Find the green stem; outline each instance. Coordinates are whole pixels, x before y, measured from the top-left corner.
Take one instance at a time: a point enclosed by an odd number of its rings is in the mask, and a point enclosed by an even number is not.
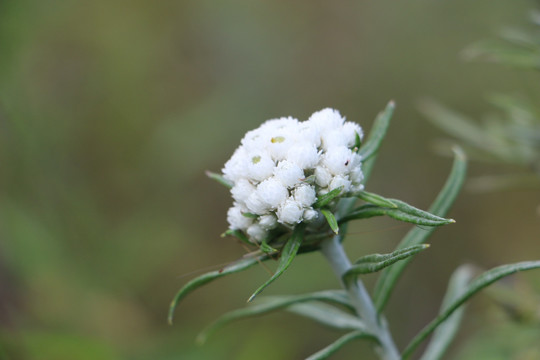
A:
[[[347,256],[341,243],[341,236],[338,235],[321,242],[321,251],[331,266],[334,272],[340,280],[341,284],[346,290],[358,314],[377,339],[379,343],[377,350],[382,360],[399,360],[401,357],[395,345],[386,323],[379,320],[376,309],[370,296],[364,286],[361,280],[354,281],[347,285],[343,282],[342,277],[352,266]]]

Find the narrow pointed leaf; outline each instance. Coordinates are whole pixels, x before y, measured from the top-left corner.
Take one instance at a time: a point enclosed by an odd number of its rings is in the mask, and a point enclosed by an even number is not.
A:
[[[358,132],[355,132],[355,143],[354,148],[356,152],[359,150],[362,144],[361,138]]]
[[[218,319],[212,324],[200,333],[197,339],[199,343],[204,343],[209,336],[217,330],[227,324],[234,321],[256,316],[264,315],[271,312],[283,309],[295,304],[311,301],[322,301],[343,306],[351,311],[355,311],[353,307],[349,302],[346,292],[342,290],[328,290],[323,291],[299,295],[276,296],[264,297],[244,308],[235,310],[225,314]]]
[[[338,223],[334,215],[330,210],[326,209],[321,209],[321,212],[325,217],[330,227],[335,234],[338,234],[339,232],[339,228]]]
[[[179,302],[186,296],[193,291],[202,286],[218,278],[247,269],[261,261],[267,260],[269,257],[266,255],[259,255],[261,256],[242,259],[227,266],[220,270],[209,272],[198,277],[188,282],[185,286],[180,289],[170,304],[168,319],[169,324],[172,324],[175,310]]]
[[[395,208],[399,207],[391,200],[385,198],[380,195],[373,193],[371,193],[366,191],[363,191],[356,193],[355,196],[364,201],[381,207]]]
[[[313,320],[326,326],[341,330],[361,330],[367,333],[367,328],[360,318],[337,308],[320,302],[311,302],[307,303],[298,303],[290,306],[285,310]]]
[[[408,256],[413,252],[413,255],[422,250],[429,248],[430,244],[422,244],[420,245],[416,245],[406,248],[397,250],[391,253],[385,254],[371,254],[363,256],[356,260],[353,265],[363,264],[368,263],[376,263],[385,261],[404,254]]]
[[[296,226],[291,236],[283,248],[280,257],[277,269],[273,276],[268,280],[253,293],[247,301],[250,302],[261,292],[269,285],[285,272],[285,270],[289,267],[296,255],[299,249],[303,239],[304,229],[303,223]]]
[[[412,223],[418,225],[434,227],[454,223],[455,221],[451,219],[446,219],[434,216],[418,216],[414,214],[404,212],[400,209],[384,208],[368,204],[369,205],[364,205],[354,210],[349,214],[340,219],[340,224],[357,219],[362,219],[385,215],[400,221]]]
[[[377,272],[393,264],[398,261],[412,256],[428,248],[428,244],[426,244],[412,246],[404,249],[401,249],[389,254],[373,254],[359,259],[342,277],[345,284],[348,284],[361,274],[365,274]]]
[[[355,331],[347,334],[341,337],[334,342],[323,349],[312,355],[305,360],[323,360],[328,358],[339,350],[345,345],[350,342],[357,339],[368,338],[375,339],[371,334],[361,331]]]
[[[437,222],[453,223],[455,221],[451,219],[446,219],[430,213],[430,212],[418,209],[400,200],[394,199],[390,200],[395,204],[399,211],[404,213],[410,215],[428,220],[431,220]]]
[[[342,189],[343,191],[343,186],[341,186],[319,197],[317,201],[313,204],[313,208],[318,209],[316,208],[321,208],[327,205],[333,200],[337,197],[340,196]]]
[[[233,184],[232,184],[221,175],[210,171],[206,171],[206,175],[210,178],[216,181],[221,184],[230,189],[233,187]]]
[[[438,216],[445,216],[462,188],[466,173],[466,157],[462,150],[456,147],[454,150],[455,155],[452,169],[448,178],[442,189],[428,211]],[[379,313],[384,308],[391,294],[395,284],[410,260],[406,259],[383,270],[375,286],[374,297],[375,304]],[[434,228],[424,229],[416,227],[407,233],[398,246],[398,249],[405,248],[410,246],[424,243],[434,230]]]
[[[260,245],[259,248],[261,251],[267,254],[273,254],[277,252],[278,252],[278,250],[270,246],[267,242],[263,240]]]
[[[238,230],[228,229],[228,230],[224,232],[221,236],[223,237],[228,236],[233,236],[237,238],[246,244],[251,246],[254,244],[250,242],[248,238],[242,231]]]
[[[420,360],[438,360],[442,358],[451,342],[454,338],[461,323],[465,308],[465,306],[461,306],[443,323],[436,329],[430,342]],[[449,282],[448,288],[442,304],[440,312],[444,312],[453,302],[463,295],[473,275],[473,269],[469,266],[465,265],[458,268],[453,274]]]
[[[391,100],[387,105],[385,109],[380,113],[378,115],[374,122],[373,126],[367,139],[363,146],[360,148],[359,153],[364,161],[375,155],[381,144],[386,134],[393,112],[395,107],[395,103]]]
[[[540,268],[540,261],[528,261],[512,264],[504,265],[497,267],[485,272],[473,280],[462,294],[455,299],[452,303],[431,322],[413,339],[403,352],[403,358],[405,359],[409,357],[414,351],[439,325],[445,321],[468,300],[474,295],[486,287],[498,280],[504,277],[515,273],[521,271],[536,269]]]

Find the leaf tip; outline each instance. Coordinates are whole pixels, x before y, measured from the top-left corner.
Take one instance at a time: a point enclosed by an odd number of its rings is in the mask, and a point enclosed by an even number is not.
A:
[[[167,321],[168,325],[172,326],[173,325],[174,313],[176,306],[175,302],[173,301],[170,306],[169,311],[167,318]]]
[[[253,293],[247,300],[247,304],[248,303],[252,302],[255,297],[257,296],[258,292]]]
[[[394,101],[393,99],[389,101],[388,106],[388,107],[395,108],[396,104],[395,99]]]
[[[200,333],[199,336],[198,334],[195,341],[197,345],[202,346],[207,341],[207,337],[204,333]]]

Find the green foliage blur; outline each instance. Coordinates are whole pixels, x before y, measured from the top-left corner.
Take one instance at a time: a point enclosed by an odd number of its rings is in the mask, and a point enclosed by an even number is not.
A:
[[[377,112],[393,97],[398,106],[371,181],[372,190],[426,208],[444,181],[451,162],[431,152],[431,141],[442,134],[425,122],[415,108],[418,98],[430,96],[476,117],[488,108],[481,96],[492,91],[508,93],[523,88],[539,90],[538,79],[515,70],[490,65],[463,63],[457,54],[471,42],[492,36],[502,25],[524,25],[533,2],[524,0],[436,1],[419,0],[366,2],[260,1],[64,1],[10,0],[0,2],[0,359],[196,359],[300,359],[340,336],[299,318],[295,323],[280,315],[242,322],[219,333],[203,347],[195,346],[195,335],[220,313],[243,306],[247,297],[269,275],[260,267],[208,286],[180,304],[173,327],[166,325],[168,305],[177,289],[198,271],[242,257],[244,249],[232,239],[218,236],[226,229],[225,213],[231,201],[226,190],[205,177],[204,170],[219,171],[246,132],[268,119],[289,114],[304,120],[310,113],[328,106],[337,108],[349,119],[369,128]],[[431,248],[409,268],[386,312],[400,347],[436,314],[451,271],[467,261],[488,268],[498,264],[538,258],[538,218],[534,211],[539,201],[529,189],[493,194],[463,194],[450,215],[458,223],[435,233]],[[300,256],[287,273],[268,293],[298,293],[339,286],[320,255]],[[409,227],[379,218],[351,230],[347,245],[351,257],[371,252],[390,252]],[[482,310],[493,302],[484,296],[470,306],[464,334],[475,332],[485,320]],[[343,349],[335,359],[348,359],[371,351],[360,344]],[[470,171],[478,176],[491,170],[490,164],[473,164]]]

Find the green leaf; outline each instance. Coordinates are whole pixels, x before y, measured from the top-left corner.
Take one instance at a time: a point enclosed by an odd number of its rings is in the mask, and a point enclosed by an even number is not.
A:
[[[238,230],[228,229],[228,230],[224,232],[221,236],[222,237],[229,236],[233,236],[237,238],[243,242],[244,243],[251,246],[254,244],[252,243],[251,243],[246,235],[240,230]]]
[[[462,319],[465,308],[464,305],[455,311],[449,318],[436,329],[430,342],[420,360],[437,360],[442,358],[456,334]],[[473,273],[471,266],[464,265],[459,267],[453,274],[449,282],[449,285],[441,307],[440,313],[442,313],[456,300],[463,295],[472,277]]]
[[[348,296],[344,290],[328,290],[323,291],[299,295],[278,296],[264,297],[251,304],[245,308],[232,311],[223,315],[212,324],[200,333],[197,339],[199,343],[204,343],[211,334],[228,323],[246,318],[263,315],[271,312],[286,308],[294,304],[312,301],[323,301],[344,306],[351,311],[355,311],[353,307],[349,302]]]
[[[358,152],[362,144],[361,138],[358,132],[355,132],[355,140],[354,151],[357,152]]]
[[[205,172],[208,177],[216,181],[221,184],[230,189],[233,187],[233,184],[232,184],[221,175],[210,171],[207,171]]]
[[[343,185],[319,197],[317,201],[313,204],[313,208],[317,209],[325,206],[331,202],[334,199],[340,195],[343,189]]]
[[[261,292],[269,285],[285,272],[285,270],[289,267],[297,253],[303,240],[304,228],[304,224],[300,224],[295,227],[291,236],[282,249],[277,269],[273,276],[262,285],[249,297],[248,302],[250,302]]]
[[[200,287],[216,279],[224,276],[244,270],[260,262],[269,259],[268,255],[260,255],[260,256],[241,259],[219,270],[206,273],[188,282],[185,286],[180,289],[172,301],[169,308],[168,319],[169,324],[172,324],[175,310],[179,302],[190,293]]]
[[[373,193],[372,193],[365,191],[361,191],[357,193],[356,192],[355,196],[364,201],[368,203],[382,207],[395,208],[397,208],[397,206],[392,200],[388,199],[385,198],[380,195]]]
[[[311,302],[309,303],[299,303],[289,306],[286,310],[296,314],[313,320],[326,326],[341,330],[361,330],[365,332],[368,332],[367,328],[360,318],[354,315],[345,312],[335,307],[319,302]]]
[[[380,271],[384,268],[389,266],[400,260],[410,257],[430,247],[427,243],[420,245],[416,245],[403,249],[397,250],[392,253],[386,254],[373,254],[365,256],[357,260],[355,263],[342,277],[345,284],[349,284],[353,280],[360,274],[366,274]]]
[[[322,360],[327,359],[348,343],[354,340],[364,338],[370,338],[376,340],[371,334],[361,331],[355,331],[347,334],[341,337],[333,343],[321,350],[307,358],[306,360]]]
[[[349,214],[340,219],[339,223],[341,224],[356,219],[362,219],[385,215],[393,218],[397,220],[412,223],[418,225],[434,227],[450,224],[455,222],[454,220],[441,218],[428,213],[424,212],[423,216],[417,216],[417,215],[404,212],[400,209],[383,208],[368,204],[369,205],[364,205],[354,210]]]
[[[455,156],[453,166],[449,176],[444,186],[431,206],[429,212],[438,216],[445,216],[456,198],[463,184],[466,173],[466,158],[462,150],[456,147],[454,150]],[[388,268],[383,270],[375,286],[374,295],[375,305],[380,313],[384,307],[390,296],[395,284],[410,260],[406,259],[397,263]],[[402,240],[397,248],[400,249],[424,243],[434,230],[434,228],[427,229],[413,228]]]
[[[454,223],[455,221],[451,219],[447,219],[438,216],[431,213],[414,207],[400,200],[394,199],[390,199],[397,207],[399,211],[409,215],[427,220],[430,220],[435,222],[439,222],[447,224],[450,223]]]
[[[326,209],[321,209],[321,212],[325,217],[330,227],[335,234],[338,234],[339,232],[339,227],[336,219],[334,215],[330,210]]]
[[[403,352],[403,359],[408,358],[414,351],[439,325],[445,321],[459,308],[474,295],[486,287],[498,280],[504,277],[515,273],[521,271],[536,269],[540,268],[540,261],[527,261],[518,263],[499,266],[485,272],[476,278],[470,283],[462,294],[456,298],[431,322],[425,327],[420,332],[410,343]]]
[[[242,212],[242,215],[247,218],[257,219],[260,216],[258,215],[253,213],[247,212]]]
[[[377,118],[375,120],[369,135],[364,145],[360,148],[359,153],[364,161],[368,159],[376,154],[386,134],[393,112],[396,104],[392,101],[390,101],[382,112],[378,114]]]
[[[267,242],[263,240],[260,245],[259,248],[263,253],[268,254],[273,254],[277,252],[278,250],[270,246]]]

